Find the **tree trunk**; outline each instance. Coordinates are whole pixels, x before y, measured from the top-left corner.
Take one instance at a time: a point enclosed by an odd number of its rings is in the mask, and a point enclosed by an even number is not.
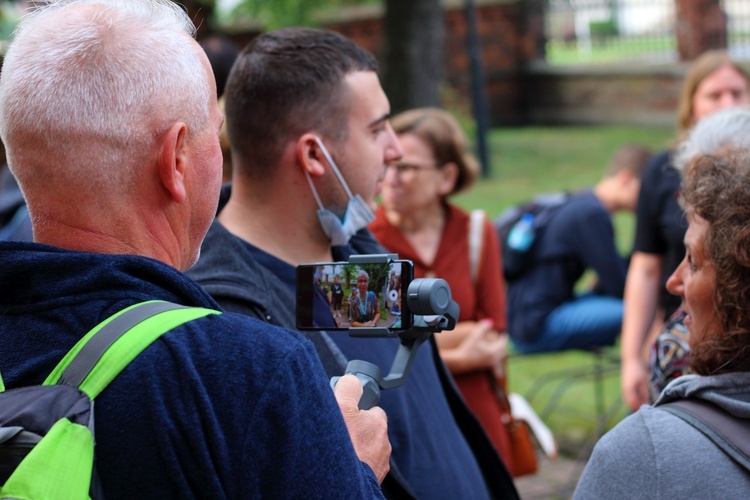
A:
[[[444,62],[445,36],[444,15],[440,0],[385,0],[385,38],[383,62],[383,87],[389,98],[393,113],[416,107],[440,106],[440,88],[444,78]]]
[[[720,0],[675,0],[677,19],[676,32],[680,61],[692,61],[703,52],[710,49],[727,49],[727,17]]]

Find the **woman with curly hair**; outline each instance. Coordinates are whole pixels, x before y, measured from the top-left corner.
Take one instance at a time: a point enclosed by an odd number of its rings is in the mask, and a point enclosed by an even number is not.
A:
[[[630,497],[636,490],[642,498],[740,498],[750,494],[750,472],[697,428],[672,412],[675,403],[698,405],[710,412],[721,413],[744,426],[750,416],[750,202],[750,155],[734,151],[723,156],[700,156],[689,166],[682,188],[681,197],[689,225],[685,237],[686,255],[667,282],[668,290],[681,298],[685,324],[689,331],[690,363],[695,374],[682,376],[669,383],[653,406],[645,406],[622,421],[598,443],[578,485],[575,498]]]
[[[621,337],[622,363],[621,386],[625,402],[634,412],[641,405],[649,402],[648,382],[649,372],[642,354],[645,346],[650,346],[666,320],[670,320],[667,330],[680,327],[681,319],[677,310],[679,303],[665,288],[666,280],[679,263],[685,250],[682,243],[686,228],[682,211],[675,200],[680,184],[680,173],[674,166],[674,152],[671,148],[654,156],[643,174],[636,214],[636,227],[634,245],[627,276],[624,297],[625,308]],[[725,50],[708,50],[694,60],[685,76],[678,104],[678,140],[683,141],[694,126],[722,108],[750,105],[750,75],[745,67],[733,60]]]

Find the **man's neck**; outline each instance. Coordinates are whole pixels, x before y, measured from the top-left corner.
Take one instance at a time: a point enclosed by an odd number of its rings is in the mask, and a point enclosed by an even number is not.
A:
[[[243,193],[241,186],[233,186],[233,192],[225,207],[218,216],[219,222],[232,234],[266,252],[294,266],[305,263],[332,261],[332,256],[330,243],[323,233],[317,218],[315,209],[303,208],[305,204],[293,199],[289,196],[269,196],[261,198]]]
[[[607,178],[602,180],[594,187],[593,192],[594,194],[607,211],[611,214],[621,209],[617,201],[618,197],[615,191],[618,187],[612,180]]]
[[[42,217],[35,223],[34,238],[36,242],[75,251],[110,254],[136,255],[149,257],[165,263],[179,270],[185,270],[194,262],[181,253],[187,243],[176,234],[167,230],[169,226],[165,221],[149,220],[147,216],[140,218],[125,218],[119,221],[113,216],[104,218],[99,221],[66,221],[59,218],[48,218]]]

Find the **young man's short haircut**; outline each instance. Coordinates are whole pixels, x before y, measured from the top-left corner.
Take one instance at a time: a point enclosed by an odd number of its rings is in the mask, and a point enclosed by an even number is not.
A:
[[[371,54],[340,34],[328,31],[297,27],[280,29],[259,36],[242,51],[227,82],[226,95],[226,120],[233,155],[237,155],[236,168],[241,176],[264,177],[277,165],[285,145],[289,140],[309,131],[315,131],[336,142],[347,138],[347,120],[351,104],[343,84],[346,74],[358,71],[377,71],[377,62]]]
[[[616,175],[623,170],[628,170],[633,173],[636,177],[640,178],[647,164],[649,159],[653,156],[653,152],[647,147],[637,144],[626,144],[618,149],[613,156],[605,172],[605,177],[611,177]]]

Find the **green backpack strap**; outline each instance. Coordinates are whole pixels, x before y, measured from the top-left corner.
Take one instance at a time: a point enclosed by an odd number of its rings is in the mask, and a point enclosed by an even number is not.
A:
[[[115,314],[98,325],[84,336],[66,355],[45,381],[44,385],[64,384],[78,387],[92,400],[141,352],[163,334],[188,321],[220,312],[214,310],[184,306],[162,301],[148,301],[131,306]],[[13,472],[4,485],[0,485],[0,498],[75,500],[89,497],[94,459],[94,439],[91,429],[63,418],[56,422],[45,436],[29,453]]]
[[[220,314],[219,311],[195,307],[187,307],[164,301],[146,301],[131,306],[115,314],[102,322],[89,332],[69,351],[43,383],[43,385],[62,384],[78,387],[93,399],[136,357],[155,340],[165,333],[187,322],[212,314]]]

